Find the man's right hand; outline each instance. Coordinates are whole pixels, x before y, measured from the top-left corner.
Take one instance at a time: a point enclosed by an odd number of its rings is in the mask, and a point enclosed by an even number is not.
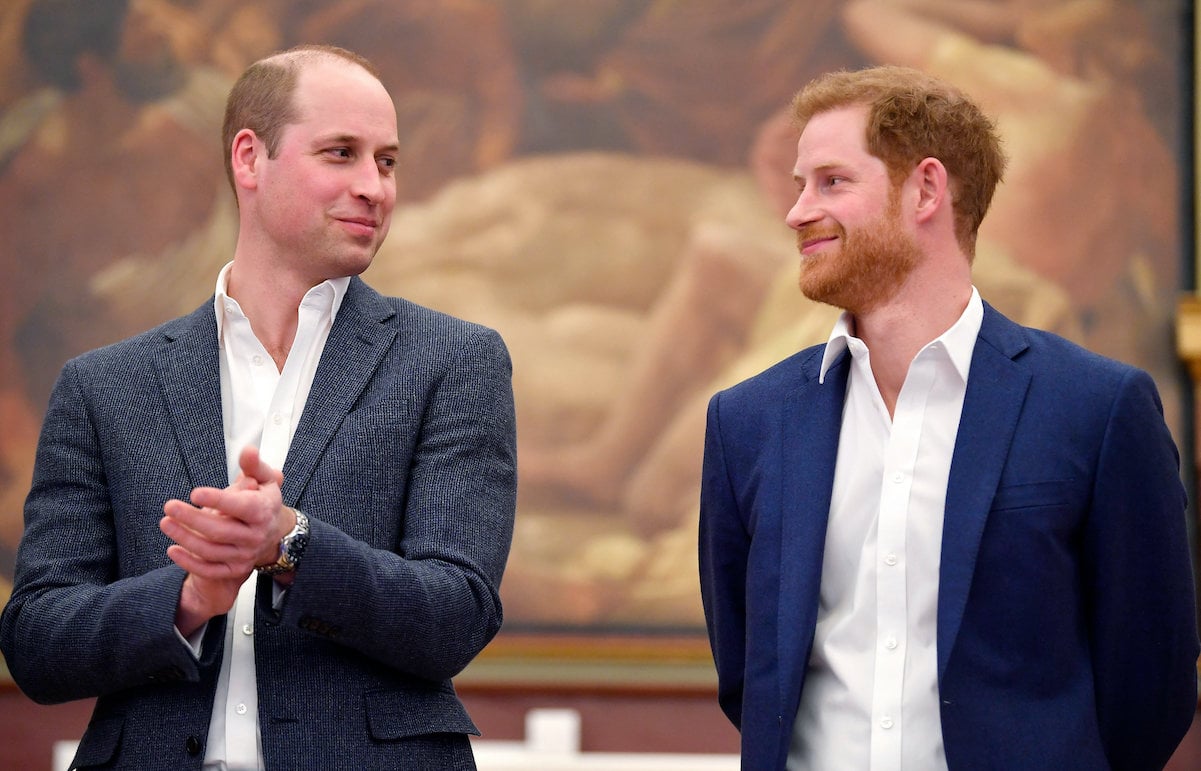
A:
[[[167,555],[186,572],[176,616],[176,627],[186,638],[213,617],[228,613],[234,604],[240,587],[254,568],[221,557],[221,553],[232,554],[232,545],[211,542],[203,532],[216,519],[224,516],[220,512],[173,499],[164,504],[164,516],[160,522],[160,529],[176,542],[167,548]]]
[[[264,538],[279,540],[272,531],[264,532],[274,524],[266,519],[252,527],[238,505],[233,506],[232,516],[205,503],[240,503],[249,499],[266,498],[255,508],[282,509],[279,490],[283,475],[261,462],[256,451],[247,447],[240,460],[243,472],[233,484],[221,491],[211,488],[198,488],[192,492],[192,503],[173,499],[164,504],[164,516],[160,521],[160,530],[176,542],[167,548],[168,557],[187,572],[176,616],[176,627],[186,638],[211,618],[227,613],[233,606],[240,588],[259,562]]]

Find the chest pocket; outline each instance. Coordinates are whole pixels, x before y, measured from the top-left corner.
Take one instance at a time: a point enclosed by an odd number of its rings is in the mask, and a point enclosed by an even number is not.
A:
[[[1075,506],[1081,497],[1080,483],[1076,480],[1066,479],[1008,485],[1001,486],[994,497],[991,510],[997,512],[1027,509],[1066,507]]]

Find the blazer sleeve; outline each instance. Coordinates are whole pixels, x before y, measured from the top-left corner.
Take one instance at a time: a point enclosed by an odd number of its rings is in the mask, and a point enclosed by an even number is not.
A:
[[[444,680],[460,672],[498,632],[503,618],[499,589],[512,538],[516,503],[515,419],[509,354],[498,333],[481,327],[467,337],[435,384],[420,416],[412,457],[407,467],[396,468],[396,474],[407,475],[403,512],[373,512],[377,516],[399,516],[403,523],[396,548],[375,548],[310,514],[311,538],[280,611],[280,622],[345,646],[402,673],[430,680]]]
[[[134,560],[135,540],[155,539],[162,501],[140,513],[152,535],[118,532],[114,520],[100,432],[93,417],[91,394],[81,387],[81,375],[76,361],[66,364],[52,393],[37,450],[33,483],[25,505],[25,530],[18,553],[12,595],[0,621],[0,645],[15,681],[35,702],[50,703],[103,695],[133,686],[200,679],[200,666],[213,664],[224,626],[222,617],[209,623],[205,658],[198,662],[175,631],[174,617],[185,572],[167,561],[163,539],[157,565],[145,565],[132,572],[122,571],[122,552],[127,562]]]
[[[704,450],[700,505],[699,560],[702,598],[708,633],[718,675],[718,698],[721,708],[735,726],[741,728],[746,648],[746,577],[750,539],[739,513],[727,466],[721,423],[720,394],[716,394],[709,402]]]
[[[1133,370],[1124,379],[1114,402],[1100,452],[1092,507],[1084,535],[1083,587],[1091,603],[1091,640],[1098,715],[1105,750],[1113,769],[1162,768],[1188,729],[1196,710],[1198,644],[1194,590],[1185,529],[1186,497],[1179,478],[1179,455],[1164,422],[1155,384],[1145,372]]]

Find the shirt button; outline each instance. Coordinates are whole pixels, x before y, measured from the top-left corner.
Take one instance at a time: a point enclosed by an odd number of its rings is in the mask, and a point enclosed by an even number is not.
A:
[[[880,722],[880,726],[885,729],[891,729],[894,724],[893,719],[889,716],[884,716]]]
[[[245,715],[247,712],[247,706],[243,703],[238,703],[235,708],[235,712],[239,715]]]
[[[252,357],[252,363],[256,366],[261,366],[264,362],[263,356],[257,354]]]
[[[277,412],[272,415],[272,422],[276,425],[280,425],[282,422],[282,417],[280,413]]]
[[[242,633],[247,636],[253,635],[253,626],[250,624],[244,624],[242,628]]]
[[[894,566],[898,563],[898,559],[897,555],[893,553],[890,553],[885,556],[884,561],[886,565],[890,566]]]
[[[905,477],[903,472],[898,471],[894,473],[893,478],[893,482],[899,484],[904,481]]]
[[[898,645],[898,641],[893,637],[888,637],[885,642],[885,647],[889,650],[895,650]]]

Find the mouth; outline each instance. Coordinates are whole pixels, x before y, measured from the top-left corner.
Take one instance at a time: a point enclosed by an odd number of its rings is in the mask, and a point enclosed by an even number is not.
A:
[[[822,249],[825,244],[833,243],[838,240],[838,236],[834,234],[828,234],[816,236],[798,236],[797,241],[798,249],[803,256],[812,256]]]
[[[378,230],[381,224],[378,220],[368,217],[343,217],[336,220],[348,231],[353,235],[365,237],[373,236]]]

